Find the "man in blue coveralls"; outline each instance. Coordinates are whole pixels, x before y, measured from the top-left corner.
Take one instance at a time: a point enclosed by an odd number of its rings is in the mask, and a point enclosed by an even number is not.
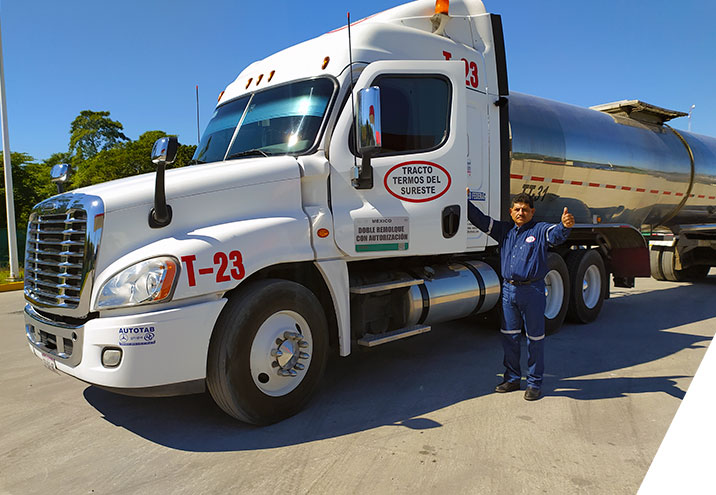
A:
[[[504,378],[494,391],[502,393],[519,390],[521,377],[520,358],[521,333],[523,328],[528,338],[528,369],[527,386],[524,397],[527,401],[540,399],[544,367],[544,339],[545,335],[544,314],[546,304],[544,279],[548,271],[547,260],[548,245],[559,245],[566,240],[574,223],[574,217],[564,208],[560,224],[533,221],[535,209],[532,197],[524,192],[515,196],[511,201],[510,214],[513,222],[497,221],[485,215],[468,200],[468,218],[471,223],[497,241],[500,247],[501,269],[503,279],[502,290],[502,307],[503,311],[501,332],[504,351]]]

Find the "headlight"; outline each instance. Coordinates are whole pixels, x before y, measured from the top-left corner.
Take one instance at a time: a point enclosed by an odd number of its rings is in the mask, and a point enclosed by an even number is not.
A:
[[[171,297],[177,279],[178,267],[178,261],[171,257],[159,257],[140,262],[118,273],[105,283],[100,290],[96,305],[98,309],[104,309],[122,307],[162,301]]]

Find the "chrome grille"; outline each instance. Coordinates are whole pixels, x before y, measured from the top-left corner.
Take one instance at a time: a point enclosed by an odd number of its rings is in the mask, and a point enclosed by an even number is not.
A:
[[[27,298],[42,305],[63,308],[77,308],[80,302],[80,296],[86,272],[85,265],[85,247],[87,243],[87,212],[83,209],[72,209],[61,212],[37,212],[31,216],[28,228],[25,267],[25,291]]]

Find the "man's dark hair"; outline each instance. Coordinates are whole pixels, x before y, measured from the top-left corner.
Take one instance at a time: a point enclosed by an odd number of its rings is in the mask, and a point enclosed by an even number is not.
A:
[[[526,193],[520,193],[513,197],[511,201],[510,208],[511,208],[517,203],[523,203],[529,205],[530,208],[534,208],[534,202],[532,196]]]

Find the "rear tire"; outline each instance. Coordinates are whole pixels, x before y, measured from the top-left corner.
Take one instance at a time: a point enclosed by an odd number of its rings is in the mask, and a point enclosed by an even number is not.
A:
[[[650,249],[650,263],[651,275],[655,280],[662,281],[666,280],[666,279],[662,270],[662,257],[663,247],[659,246],[652,246]]]
[[[561,328],[568,310],[569,303],[570,285],[569,275],[566,263],[561,256],[556,253],[550,252],[547,256],[548,272],[545,278],[545,295],[546,299],[545,312],[545,330],[547,334],[553,334],[558,332]]]
[[[567,264],[570,276],[571,293],[568,316],[575,321],[581,323],[587,323],[595,320],[603,307],[606,279],[606,273],[604,263],[598,251],[591,249],[571,251],[567,258]]]
[[[662,250],[660,260],[661,269],[665,280],[675,282],[684,280],[682,271],[675,268],[676,254],[673,248],[666,248]]]
[[[708,274],[710,267],[703,265],[694,265],[685,269],[679,270],[675,268],[676,262],[676,257],[675,248],[664,248],[661,254],[660,261],[661,269],[664,275],[664,280],[676,282],[693,282],[703,280]]]
[[[308,401],[320,382],[325,366],[328,348],[328,333],[326,317],[318,300],[306,287],[294,282],[275,279],[267,279],[248,283],[230,298],[217,321],[209,348],[207,364],[207,386],[215,402],[228,414],[239,420],[260,425],[271,424],[289,417],[298,412]]]

